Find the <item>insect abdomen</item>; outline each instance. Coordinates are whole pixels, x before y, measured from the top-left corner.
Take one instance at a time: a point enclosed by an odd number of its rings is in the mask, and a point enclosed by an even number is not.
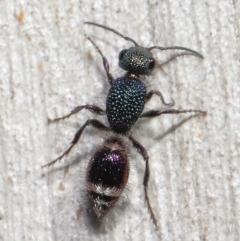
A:
[[[108,211],[110,211],[118,200],[125,187],[128,180],[129,172],[129,162],[122,143],[119,139],[111,138],[106,141],[104,147],[97,150],[90,162],[89,161],[87,176],[87,185],[88,187],[87,191],[89,200],[92,204],[92,208],[98,219],[102,219]]]

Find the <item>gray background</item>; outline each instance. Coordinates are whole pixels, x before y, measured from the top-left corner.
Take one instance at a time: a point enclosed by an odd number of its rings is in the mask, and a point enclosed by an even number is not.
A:
[[[151,240],[240,240],[240,235],[240,181],[239,154],[240,134],[239,129],[240,115],[239,54],[239,1],[172,1],[105,1],[11,1],[0,1],[0,50],[1,54],[0,63],[0,130],[0,240],[8,241],[19,240]],[[157,69],[152,76],[145,80],[150,89],[161,90],[167,102],[174,98],[176,109],[194,108],[208,111],[208,116],[191,118],[186,114],[171,116],[167,115],[147,121],[141,121],[132,129],[133,134],[149,151],[151,175],[149,185],[149,195],[160,227],[155,231],[145,204],[142,183],[144,163],[128,141],[127,148],[131,165],[131,172],[126,194],[129,198],[124,211],[116,212],[115,219],[110,219],[111,225],[106,224],[104,233],[94,233],[78,207],[84,208],[81,192],[86,166],[92,154],[106,137],[105,133],[88,128],[84,133],[78,145],[64,161],[68,163],[81,160],[64,172],[63,163],[56,164],[53,169],[42,170],[40,166],[59,156],[68,146],[78,128],[89,118],[95,116],[85,110],[73,117],[58,124],[47,125],[47,118],[59,117],[68,113],[75,106],[88,103],[97,104],[104,108],[104,100],[108,86],[100,57],[83,34],[91,36],[100,47],[110,62],[112,75],[119,76],[124,73],[117,65],[118,51],[132,45],[112,33],[91,26],[83,25],[83,21],[93,21],[110,26],[133,38],[140,44],[146,46],[159,45],[164,46],[179,45],[194,49],[204,54],[205,60],[190,56],[180,57],[163,67],[164,71]],[[169,56],[170,52],[165,53],[155,50],[154,55],[160,64]],[[147,105],[147,109],[163,107],[156,97]]]

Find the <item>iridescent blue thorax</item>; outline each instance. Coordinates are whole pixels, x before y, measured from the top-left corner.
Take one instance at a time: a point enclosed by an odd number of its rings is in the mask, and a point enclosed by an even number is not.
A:
[[[113,83],[107,97],[106,104],[106,111],[108,119],[111,129],[115,132],[119,134],[124,134],[128,132],[137,120],[142,112],[145,104],[145,100],[147,92],[145,84],[136,78],[130,77],[122,77],[116,79]]]

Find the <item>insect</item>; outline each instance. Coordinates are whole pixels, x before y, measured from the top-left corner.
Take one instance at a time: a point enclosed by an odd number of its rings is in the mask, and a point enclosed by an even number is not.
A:
[[[92,214],[97,217],[97,220],[101,221],[110,210],[114,207],[123,191],[125,187],[128,180],[129,174],[129,161],[127,155],[125,151],[125,147],[122,141],[119,137],[109,137],[104,143],[103,146],[96,151],[88,164],[86,179],[87,185],[87,199],[88,211]]]
[[[132,42],[134,45],[134,47],[130,47],[129,49],[125,49],[121,50],[118,57],[119,59],[119,67],[120,67],[128,72],[132,74],[139,75],[151,75],[152,72],[156,64],[156,62],[151,52],[151,50],[155,49],[162,50],[180,50],[187,51],[189,55],[190,54],[196,55],[198,57],[203,58],[203,56],[199,53],[198,52],[191,49],[179,46],[164,47],[158,46],[154,46],[146,48],[142,46],[139,45],[136,41],[129,37],[125,36],[117,31],[109,27],[92,22],[85,22],[85,24],[87,24],[99,27],[114,33],[126,40]]]
[[[83,105],[75,107],[70,113],[62,117],[51,120],[49,120],[50,123],[59,121],[69,117],[74,114],[75,114],[84,109],[88,110],[95,114],[100,115],[106,114],[108,120],[109,126],[107,126],[95,119],[88,119],[85,123],[76,133],[68,149],[60,156],[42,167],[50,166],[61,160],[65,156],[69,153],[79,140],[84,130],[88,125],[103,131],[111,131],[117,134],[125,136],[129,138],[137,152],[141,155],[145,162],[145,169],[143,181],[145,198],[151,218],[157,227],[157,221],[150,204],[150,200],[148,196],[147,187],[150,174],[149,167],[149,157],[147,152],[143,145],[136,140],[132,135],[131,130],[132,127],[139,118],[151,118],[159,116],[163,114],[197,113],[205,115],[206,111],[189,109],[190,110],[177,110],[168,108],[164,110],[152,110],[142,113],[145,105],[152,97],[153,95],[157,95],[161,100],[164,105],[172,106],[172,103],[168,104],[165,101],[160,91],[153,90],[147,93],[146,85],[135,75],[130,73],[125,76],[114,79],[112,75],[109,71],[109,65],[108,61],[101,51],[89,36],[88,39],[96,49],[102,58],[103,64],[109,83],[111,86],[106,99],[106,111],[95,105]]]

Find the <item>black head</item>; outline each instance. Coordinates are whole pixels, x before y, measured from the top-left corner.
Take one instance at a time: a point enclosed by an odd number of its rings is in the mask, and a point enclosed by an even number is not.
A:
[[[133,73],[139,75],[149,75],[151,74],[153,70],[155,65],[155,61],[151,52],[146,48],[139,46],[135,46],[137,47],[130,47],[132,48],[122,50],[119,54],[119,66],[123,69],[131,73]]]
[[[131,74],[140,75],[150,75],[152,72],[155,66],[155,61],[151,52],[152,49],[165,50],[181,50],[187,52],[187,53],[180,55],[194,55],[198,57],[203,58],[203,56],[199,53],[191,49],[179,46],[174,46],[166,47],[156,46],[148,47],[148,48],[140,46],[136,41],[129,37],[123,35],[117,31],[113,29],[106,26],[91,22],[85,22],[85,24],[87,24],[99,27],[112,32],[116,34],[124,39],[133,43],[134,45],[135,46],[128,49],[123,49],[119,54],[119,66],[123,69],[127,71]]]

